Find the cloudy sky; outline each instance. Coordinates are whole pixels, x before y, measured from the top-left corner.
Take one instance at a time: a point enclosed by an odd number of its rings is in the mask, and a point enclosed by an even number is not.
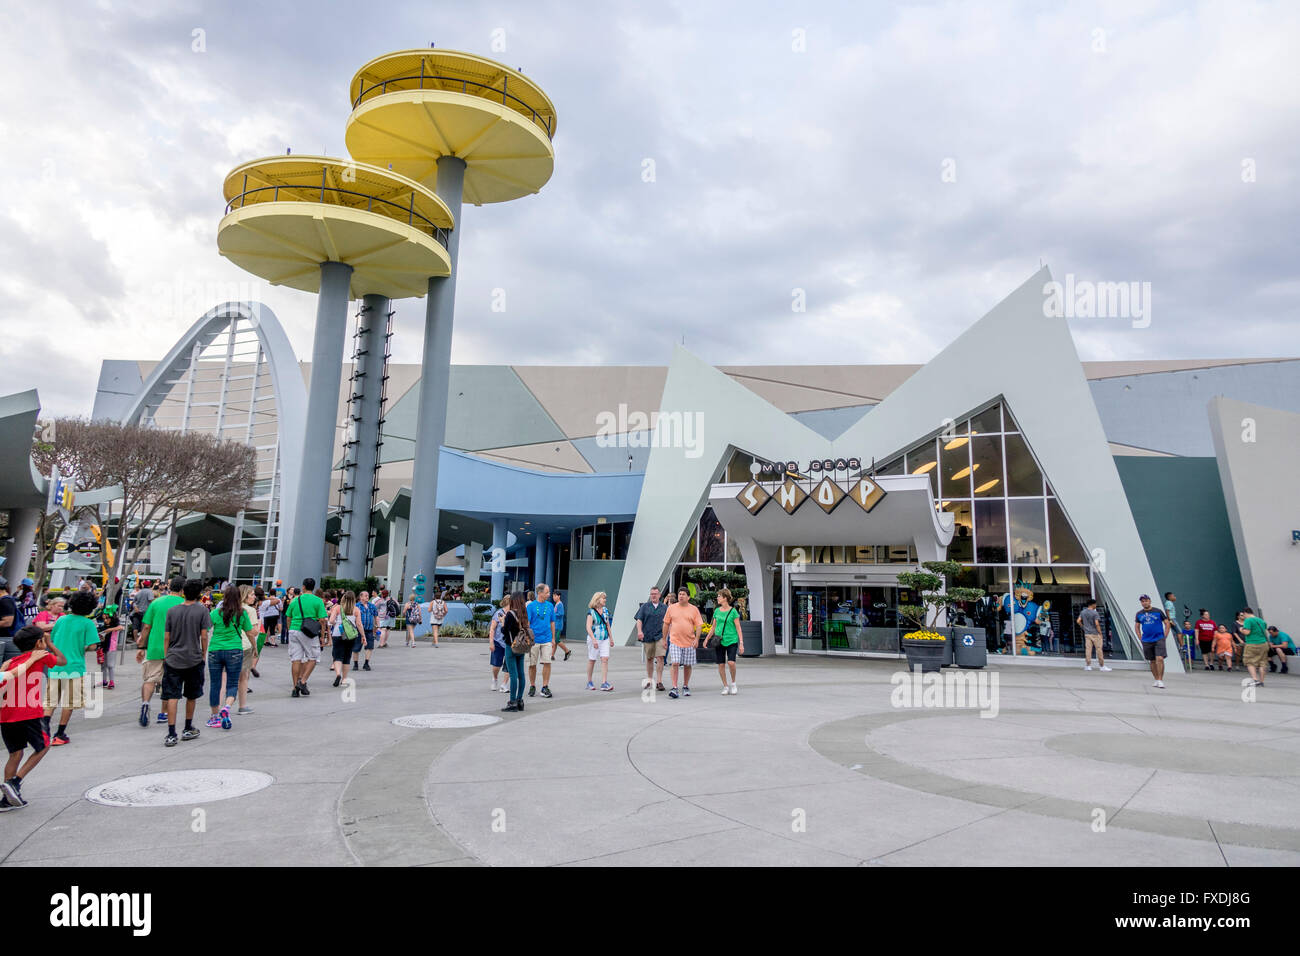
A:
[[[1076,317],[1071,324],[1084,358],[1300,356],[1299,95],[1293,51],[1300,42],[1300,4],[1119,2],[970,4],[614,2],[324,3],[70,0],[56,4],[7,4],[0,12],[0,76],[7,106],[0,113],[0,350],[9,392],[37,386],[49,414],[88,414],[102,358],[158,359],[203,311],[225,298],[260,297],[279,314],[300,357],[309,357],[315,297],[258,283],[216,254],[222,178],[238,162],[285,151],[342,155],[350,76],[373,55],[430,44],[491,55],[523,70],[545,88],[559,111],[555,175],[537,196],[464,211],[453,362],[666,364],[674,341],[717,364],[923,362],[1046,261],[1058,278],[1151,283],[1151,324]],[[419,361],[423,300],[397,303],[396,361]],[[505,312],[492,311],[493,289],[505,289]],[[801,289],[807,311],[792,310]]]

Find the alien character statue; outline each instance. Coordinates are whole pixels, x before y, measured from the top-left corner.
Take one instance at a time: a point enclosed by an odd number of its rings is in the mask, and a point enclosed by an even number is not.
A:
[[[1033,591],[1022,581],[1017,581],[1012,593],[1004,595],[1001,600],[1001,609],[1011,617],[1014,653],[1020,655],[1031,655],[1036,652],[1026,643],[1026,632],[1038,619],[1040,607],[1033,600]]]

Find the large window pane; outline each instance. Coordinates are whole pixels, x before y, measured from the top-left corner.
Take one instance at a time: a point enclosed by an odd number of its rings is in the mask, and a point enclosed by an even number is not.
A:
[[[876,475],[900,475],[905,473],[904,468],[904,460],[901,456],[877,467]]]
[[[995,405],[971,418],[970,425],[972,434],[995,434],[1001,431],[1000,405]]]
[[[725,552],[722,526],[711,508],[706,508],[701,517],[698,552],[699,556],[698,560],[703,563],[722,563],[725,557]]]
[[[1012,559],[1014,563],[1033,564],[1047,563],[1048,559],[1044,499],[1012,499],[1007,502],[1011,537]]]
[[[973,491],[976,497],[1000,497],[1005,495],[1005,485],[1003,481],[1002,440],[1000,436],[974,436],[971,441],[973,470],[972,477]]]
[[[1048,516],[1050,540],[1052,554],[1051,559],[1053,563],[1073,564],[1090,562],[1090,557],[1071,529],[1057,499],[1048,499]]]
[[[930,478],[933,496],[938,497],[938,484],[936,468],[937,462],[936,442],[932,440],[907,453],[906,468],[907,472],[914,475],[928,474]]]
[[[618,560],[626,560],[632,531],[632,522],[621,522],[614,525],[614,546],[613,559]]]
[[[973,511],[971,502],[967,500],[949,500],[944,505],[942,510],[953,515],[955,520],[955,532],[947,552],[947,559],[952,561],[969,562],[974,561]]]
[[[744,559],[734,539],[731,535],[726,535],[726,542],[727,564],[742,564]]]
[[[1006,493],[1009,497],[1022,496],[1040,496],[1044,494],[1042,477],[1021,435],[1006,435],[1005,440],[1007,487]]]
[[[971,470],[969,441],[968,437],[956,437],[945,442],[940,438],[940,469],[941,474],[940,493],[944,499],[969,497],[971,493]]]
[[[982,564],[1007,563],[1006,524],[1006,501],[999,499],[991,500],[975,500],[974,505],[976,560]]]

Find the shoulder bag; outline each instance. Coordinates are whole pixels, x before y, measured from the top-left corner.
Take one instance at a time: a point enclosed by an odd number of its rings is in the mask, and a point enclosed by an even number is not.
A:
[[[318,620],[314,618],[310,618],[303,617],[300,621],[300,625],[299,630],[307,637],[313,639],[319,639],[321,632],[321,628]],[[300,615],[302,613],[301,596],[294,600],[299,606]]]
[[[511,643],[511,649],[514,654],[525,654],[530,651],[535,642],[531,632],[524,623],[520,622],[520,630],[518,634]],[[508,612],[513,617],[513,612]]]

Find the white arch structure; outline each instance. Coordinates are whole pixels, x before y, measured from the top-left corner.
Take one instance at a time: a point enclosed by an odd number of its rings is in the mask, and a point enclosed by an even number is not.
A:
[[[226,424],[227,401],[231,396],[231,383],[238,380],[252,381],[248,388],[248,410],[243,439],[253,445],[258,417],[259,387],[264,366],[271,380],[270,398],[275,402],[276,440],[267,511],[264,552],[270,552],[272,530],[293,526],[293,510],[305,439],[306,391],[294,351],[277,317],[267,305],[255,302],[225,302],[208,311],[183,335],[148,376],[120,420],[124,424],[151,423],[178,384],[187,387],[179,430],[191,428],[191,415],[196,408],[215,408],[216,431],[220,436],[239,425]],[[228,333],[221,372],[205,384],[198,373],[199,357],[224,333]],[[257,347],[250,375],[246,360],[235,353],[242,334],[247,342],[246,330],[251,330]],[[280,578],[283,536],[275,532],[274,567],[264,567],[261,575]],[[244,513],[237,517],[230,578],[239,577],[234,565],[240,547]],[[204,384],[217,386],[216,402],[205,400]]]

